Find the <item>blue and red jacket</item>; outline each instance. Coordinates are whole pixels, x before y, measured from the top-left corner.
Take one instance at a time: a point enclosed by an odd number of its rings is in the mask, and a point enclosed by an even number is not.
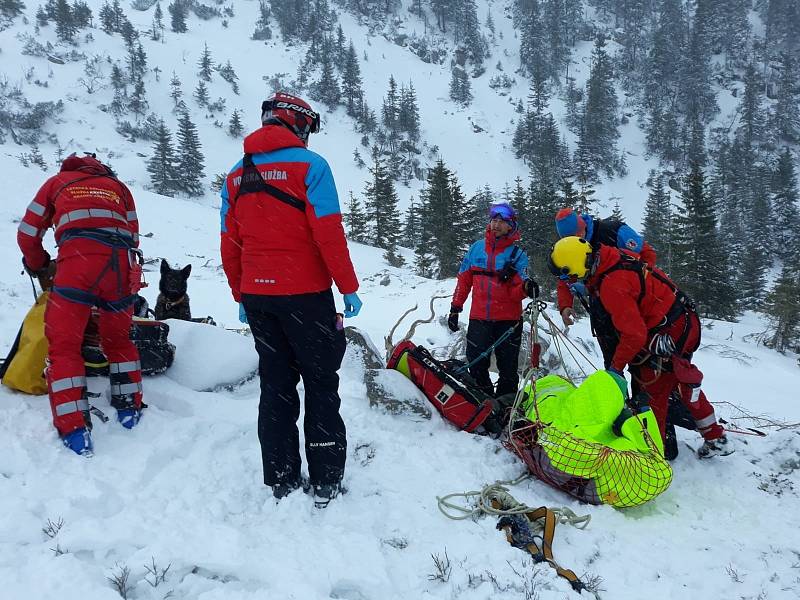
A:
[[[484,240],[478,240],[471,246],[464,258],[457,279],[457,283],[452,302],[452,308],[457,311],[462,309],[468,295],[472,291],[472,301],[469,319],[477,320],[496,321],[507,320],[518,320],[522,313],[522,300],[527,297],[522,284],[527,278],[528,257],[524,251],[513,244],[521,238],[517,231],[497,239],[488,226]],[[509,262],[513,265],[512,275],[506,282],[500,281],[500,273]]]
[[[284,126],[266,125],[247,136],[244,142],[244,152],[252,157],[253,163],[264,181],[300,202],[293,205],[261,191],[237,196],[244,168],[242,159],[231,170],[221,191],[221,253],[223,266],[234,298],[238,303],[242,293],[266,295],[290,295],[323,291],[330,288],[333,280],[342,294],[354,293],[359,287],[350,257],[343,227],[338,197],[330,167],[322,157],[306,148],[300,139]]]

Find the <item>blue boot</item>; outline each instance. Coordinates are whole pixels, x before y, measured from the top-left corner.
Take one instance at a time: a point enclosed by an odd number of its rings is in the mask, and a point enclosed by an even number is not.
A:
[[[65,445],[79,455],[88,457],[93,456],[93,445],[90,431],[86,428],[78,428],[70,433],[62,436],[62,440]]]
[[[137,425],[141,417],[141,410],[134,408],[117,409],[117,418],[124,428],[131,429]]]

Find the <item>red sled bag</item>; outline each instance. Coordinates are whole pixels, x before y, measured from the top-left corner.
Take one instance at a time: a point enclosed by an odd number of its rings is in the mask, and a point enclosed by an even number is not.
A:
[[[452,371],[447,364],[434,358],[426,348],[406,340],[399,343],[393,350],[387,364],[388,368],[400,371],[414,383],[443,417],[460,429],[472,433],[499,433],[501,428],[493,414],[495,406],[493,399],[481,391],[465,385]]]

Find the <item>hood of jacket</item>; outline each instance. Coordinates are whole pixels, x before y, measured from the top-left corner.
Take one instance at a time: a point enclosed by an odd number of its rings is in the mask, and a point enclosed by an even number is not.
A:
[[[269,152],[285,148],[296,147],[305,147],[305,144],[292,132],[287,128],[281,125],[268,124],[249,134],[244,141],[244,152],[247,154],[256,154]]]

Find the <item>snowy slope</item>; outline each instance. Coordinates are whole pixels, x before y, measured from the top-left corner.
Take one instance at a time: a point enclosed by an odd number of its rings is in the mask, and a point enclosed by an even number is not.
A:
[[[127,432],[114,423],[95,425],[96,457],[83,461],[61,446],[51,425],[47,397],[28,397],[0,389],[0,512],[0,570],[5,598],[48,599],[117,598],[107,578],[127,564],[134,598],[242,599],[247,598],[326,599],[525,598],[526,585],[542,598],[574,598],[566,582],[546,567],[534,567],[494,529],[494,518],[453,523],[438,512],[435,497],[520,475],[522,464],[492,440],[457,432],[437,418],[421,422],[368,408],[360,365],[349,352],[341,373],[342,410],[348,429],[347,493],[323,512],[315,512],[308,497],[297,493],[277,505],[261,482],[256,426],[258,381],[215,392],[194,391],[193,380],[201,378],[207,386],[215,365],[241,365],[245,372],[254,366],[254,353],[237,334],[198,326],[191,344],[177,327],[181,370],[144,381],[148,412],[138,428]],[[682,444],[671,489],[646,506],[627,511],[581,505],[533,480],[511,490],[515,497],[532,505],[568,506],[593,518],[586,531],[558,527],[554,555],[565,567],[602,577],[603,598],[795,598],[798,593],[798,506],[800,439],[796,431],[771,432],[767,438],[736,437],[737,453],[720,461],[698,462]],[[764,325],[754,318],[733,325],[718,323],[707,333],[697,362],[706,370],[709,398],[736,402],[752,412],[798,422],[800,413],[793,390],[800,382],[794,360],[741,340]],[[187,202],[170,201],[134,188],[139,204],[146,255],[194,265],[190,290],[194,314],[212,314],[221,325],[236,326],[236,310],[218,264],[216,211]],[[429,282],[383,264],[374,250],[356,245],[352,249],[366,307],[353,323],[368,332],[379,347],[391,323],[407,308],[453,286],[453,281]],[[30,301],[27,279],[18,275],[15,258],[0,265],[0,332],[6,349]],[[21,213],[39,181],[38,172],[22,170],[0,210],[0,236],[6,256],[15,257],[13,217]],[[450,334],[438,323],[419,328],[415,341],[440,347]],[[428,580],[435,571],[431,555],[446,552],[453,566],[448,583]],[[171,563],[166,582],[154,589],[144,580],[152,557],[162,569]],[[65,523],[54,540],[41,533],[42,526],[61,517]],[[218,383],[229,383],[229,373],[217,368]],[[693,433],[680,432],[684,441],[698,445]],[[585,322],[570,334],[588,336]],[[94,380],[93,389],[103,391],[104,380]],[[152,286],[144,294],[152,301],[156,292]],[[735,415],[722,405],[721,415]]]
[[[534,567],[494,529],[495,519],[452,523],[437,511],[435,496],[518,476],[524,467],[494,441],[456,432],[436,418],[421,422],[368,408],[360,365],[349,352],[342,371],[343,414],[349,430],[347,493],[323,513],[313,512],[309,498],[296,493],[278,506],[261,483],[256,428],[258,381],[208,392],[250,373],[256,361],[249,339],[234,333],[176,324],[172,336],[179,345],[175,369],[144,384],[149,409],[139,427],[129,433],[114,423],[95,425],[96,457],[82,461],[58,444],[45,397],[26,397],[0,388],[0,532],[0,597],[34,599],[119,598],[107,578],[129,565],[133,599],[315,599],[536,598],[573,598],[576,594],[547,567]],[[583,506],[533,480],[511,491],[530,505],[566,506],[594,518],[586,531],[558,528],[554,556],[566,567],[603,578],[603,599],[796,598],[800,593],[800,513],[800,438],[795,430],[770,431],[767,438],[736,437],[737,453],[722,461],[699,463],[682,444],[671,489],[652,503],[634,510]],[[64,99],[66,110],[53,129],[65,150],[97,150],[133,186],[144,234],[142,246],[148,258],[193,265],[190,291],[194,315],[212,315],[222,327],[238,327],[237,312],[220,269],[215,195],[195,201],[165,198],[144,191],[149,144],[124,142],[113,130],[112,119],[96,106],[111,99],[109,89],[90,96],[76,83],[82,64],[55,65],[41,58],[20,55],[19,31],[32,32],[35,4],[28,2],[29,26],[20,22],[0,33],[1,73],[20,85],[31,101]],[[379,107],[390,73],[400,82],[413,78],[418,93],[425,136],[458,175],[466,194],[488,182],[495,190],[527,171],[509,150],[513,121],[510,103],[527,96],[527,84],[520,76],[509,97],[500,97],[486,85],[499,58],[509,74],[517,67],[517,41],[500,2],[485,2],[478,10],[482,20],[491,6],[501,38],[485,74],[473,82],[474,104],[458,110],[448,100],[449,67],[423,64],[409,52],[371,34],[347,15],[339,16],[346,34],[369,59],[361,65],[370,106]],[[216,63],[231,61],[240,77],[240,97],[215,75],[209,95],[227,97],[226,114],[208,118],[191,100],[206,155],[207,175],[223,172],[239,157],[241,145],[213,124],[238,107],[251,127],[258,126],[258,106],[266,91],[261,76],[295,72],[305,49],[248,40],[258,11],[256,2],[238,2],[229,29],[191,17],[189,34],[168,34],[165,45],[142,37],[150,65],[161,68],[160,82],[151,72],[146,79],[151,109],[173,121],[168,83],[175,69],[188,99],[196,83],[196,64],[206,40]],[[795,423],[800,421],[796,392],[800,379],[795,357],[784,357],[743,339],[766,326],[752,314],[737,324],[715,323],[697,356],[711,401],[731,401],[754,413]],[[17,164],[21,148],[8,142],[0,147],[5,199],[0,206],[0,312],[0,355],[6,352],[32,299],[27,278],[20,276],[15,225],[46,173]],[[368,332],[378,347],[396,318],[415,303],[426,308],[430,296],[452,292],[454,281],[431,281],[386,265],[374,248],[351,245],[366,307],[353,323]],[[329,158],[343,199],[350,189],[360,194],[366,174],[351,162],[359,138],[341,109],[323,114],[323,132],[312,138],[312,148]],[[638,222],[646,194],[641,188],[651,164],[639,153],[641,134],[632,120],[622,131],[631,175],[598,187],[598,199],[618,198],[631,223]],[[93,29],[94,42],[80,48],[88,53],[124,58],[123,40]],[[447,330],[437,323],[419,328],[414,340],[436,348],[450,339]],[[446,551],[453,565],[449,582],[431,581],[432,556]],[[591,43],[575,50],[573,71],[580,83],[587,73]],[[166,581],[154,589],[144,579],[152,557],[162,569],[171,564]],[[125,9],[140,30],[149,27],[152,13]],[[65,522],[55,540],[40,531],[48,520]],[[143,294],[154,303],[158,267]],[[40,146],[52,171],[56,144]],[[47,89],[29,82],[25,75],[31,67],[35,78],[48,81]],[[408,15],[405,29],[422,31],[422,24]],[[570,333],[589,339],[586,322]],[[398,191],[404,204],[419,186]],[[54,40],[53,26],[42,29],[40,39]],[[718,412],[729,419],[738,413],[722,404]],[[697,445],[695,434],[678,431],[684,441]],[[446,312],[447,300],[439,300],[438,315]],[[555,115],[564,108],[552,99]],[[486,131],[474,134],[473,121]]]

